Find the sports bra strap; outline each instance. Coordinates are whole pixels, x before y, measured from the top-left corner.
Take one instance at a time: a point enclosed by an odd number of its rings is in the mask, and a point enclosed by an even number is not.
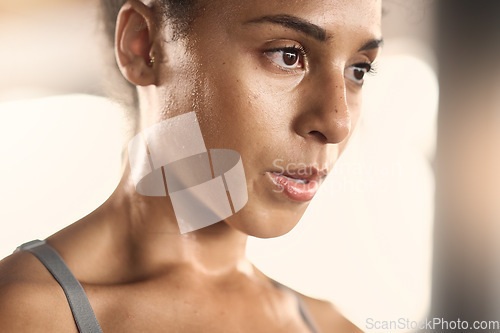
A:
[[[69,269],[59,254],[48,244],[44,241],[36,240],[24,244],[18,247],[16,251],[25,250],[30,252],[38,258],[53,276],[63,289],[70,306],[76,324],[80,333],[102,333],[102,330],[93,311],[87,296],[82,286]]]
[[[275,285],[280,288],[294,295],[297,301],[300,314],[302,318],[310,330],[311,333],[320,333],[320,332],[306,305],[303,300],[299,293],[288,287],[274,280],[272,280]]]
[[[76,324],[80,333],[103,333],[94,313],[84,289],[69,269],[59,254],[48,244],[43,240],[34,240],[18,247],[16,251],[26,250],[30,252],[37,257],[53,276],[63,289],[69,303]],[[298,293],[278,282],[273,280],[276,286],[291,293],[296,297],[300,314],[302,318],[312,333],[318,333],[320,332],[301,297]]]

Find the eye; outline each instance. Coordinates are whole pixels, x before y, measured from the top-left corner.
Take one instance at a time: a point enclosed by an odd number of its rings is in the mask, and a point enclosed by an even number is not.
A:
[[[372,65],[368,63],[359,63],[361,64],[356,64],[351,66],[346,69],[345,76],[352,81],[361,86],[363,85],[365,75],[372,72]]]
[[[281,68],[285,70],[293,70],[300,69],[304,68],[304,60],[306,53],[304,49],[297,46],[292,47],[278,48],[270,50],[265,51],[264,53],[268,58],[274,64]]]

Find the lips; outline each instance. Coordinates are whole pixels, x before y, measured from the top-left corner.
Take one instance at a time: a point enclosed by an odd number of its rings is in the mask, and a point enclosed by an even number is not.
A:
[[[314,168],[305,168],[307,169],[293,170],[289,170],[285,173],[273,172],[269,172],[270,178],[276,187],[274,191],[282,193],[290,199],[300,202],[307,202],[311,200],[317,192],[321,183],[324,179],[326,177],[327,171],[321,171],[321,172]]]

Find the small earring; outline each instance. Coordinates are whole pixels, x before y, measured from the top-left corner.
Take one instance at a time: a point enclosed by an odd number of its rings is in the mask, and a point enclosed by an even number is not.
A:
[[[149,61],[148,66],[151,67],[154,65],[155,61],[154,56],[151,56],[150,60]]]

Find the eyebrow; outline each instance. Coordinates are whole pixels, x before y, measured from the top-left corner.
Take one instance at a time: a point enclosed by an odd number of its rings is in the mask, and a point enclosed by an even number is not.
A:
[[[269,23],[281,25],[287,28],[293,29],[304,33],[310,36],[319,41],[323,42],[327,41],[330,37],[327,33],[325,29],[319,26],[301,18],[295,16],[287,15],[275,15],[271,16],[265,16],[258,18],[245,22],[245,24],[250,24]],[[383,38],[371,40],[364,44],[358,51],[359,52],[375,49],[381,47],[383,44]]]
[[[328,38],[326,30],[317,25],[305,20],[295,16],[287,15],[275,15],[271,16],[265,16],[255,19],[246,22],[245,24],[268,23],[278,24],[291,29],[299,31],[320,41],[324,42],[328,40]]]
[[[381,39],[373,39],[365,43],[358,51],[359,52],[375,49],[376,49],[382,46],[384,42],[383,38],[379,38]]]

